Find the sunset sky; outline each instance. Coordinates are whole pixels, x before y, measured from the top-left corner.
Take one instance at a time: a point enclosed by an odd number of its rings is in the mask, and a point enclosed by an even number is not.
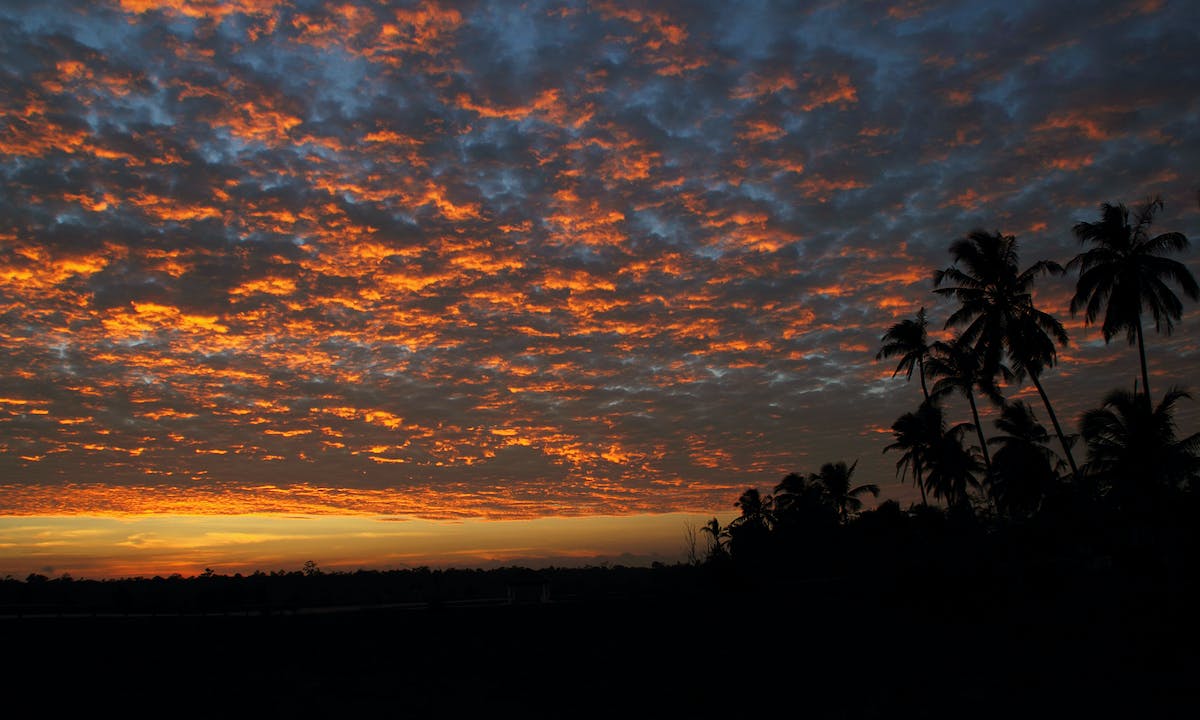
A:
[[[886,327],[926,306],[938,336],[951,304],[930,294],[932,270],[949,264],[948,243],[977,226],[1018,236],[1023,264],[1075,255],[1074,222],[1098,219],[1098,203],[1164,199],[1155,227],[1200,241],[1200,12],[1192,2],[852,2],[308,2],[304,0],[45,2],[2,0],[0,25],[0,576],[34,571],[92,576],[297,567],[306,559],[344,569],[540,559],[678,560],[685,522],[731,512],[739,491],[835,460],[858,461],[857,478],[908,504],[915,491],[896,480],[890,423],[917,404],[921,390],[874,357]],[[1137,352],[1067,313],[1074,277],[1043,279],[1037,301],[1066,323],[1072,339],[1044,383],[1068,429],[1112,387],[1133,387]],[[1152,383],[1200,387],[1200,314],[1190,301],[1174,336],[1148,336]],[[1197,402],[1182,402],[1181,431],[1200,430]],[[953,420],[967,419],[965,402],[947,403]],[[1200,275],[1200,250],[1178,257]]]

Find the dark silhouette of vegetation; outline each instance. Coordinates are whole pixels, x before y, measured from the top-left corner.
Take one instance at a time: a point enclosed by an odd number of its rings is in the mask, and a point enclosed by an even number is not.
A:
[[[1084,309],[1085,323],[1091,325],[1103,311],[1102,332],[1106,343],[1123,330],[1130,345],[1137,344],[1141,371],[1143,401],[1148,409],[1152,403],[1145,348],[1142,310],[1147,308],[1154,319],[1156,331],[1170,335],[1182,312],[1182,303],[1167,283],[1173,280],[1191,300],[1200,300],[1200,288],[1191,272],[1182,263],[1162,256],[1168,252],[1186,250],[1189,240],[1180,232],[1170,232],[1152,236],[1148,233],[1155,213],[1164,207],[1160,198],[1153,198],[1139,210],[1131,223],[1129,210],[1122,204],[1103,203],[1100,207],[1101,219],[1096,222],[1078,222],[1073,230],[1080,243],[1093,245],[1073,259],[1068,267],[1078,267],[1080,274],[1070,308],[1072,314]]]
[[[894,324],[883,336],[881,348],[875,359],[899,357],[900,359],[892,377],[903,371],[910,381],[914,368],[917,370],[923,395],[926,401],[931,397],[926,382],[925,363],[929,357],[931,349],[927,333],[928,324],[924,306],[918,310],[915,319],[905,319]]]
[[[1041,381],[1044,370],[1054,365],[1057,358],[1056,343],[1066,346],[1068,336],[1060,321],[1035,306],[1032,293],[1036,279],[1047,274],[1064,274],[1063,267],[1053,261],[1041,260],[1020,271],[1016,237],[976,229],[949,246],[955,265],[934,274],[935,293],[954,297],[961,304],[947,319],[945,327],[965,326],[959,340],[979,353],[983,376],[991,378],[1001,373],[1004,358],[1015,379],[1030,378],[1042,400],[1073,474],[1079,473],[1068,442]]]
[[[902,481],[907,473],[911,471],[914,483],[919,489],[923,506],[927,503],[927,493],[926,474],[933,460],[933,456],[944,430],[944,422],[941,408],[929,402],[925,402],[914,412],[906,413],[896,420],[892,426],[895,442],[885,447],[884,452],[895,450],[902,453],[896,464],[897,474]]]
[[[1021,400],[1004,405],[1000,417],[995,420],[996,428],[1003,434],[990,438],[989,442],[997,446],[988,494],[999,512],[1010,518],[1019,519],[1028,518],[1037,511],[1045,494],[1057,484],[1065,464],[1048,445],[1051,437],[1047,430],[1038,422],[1032,409]]]
[[[873,497],[878,497],[880,491],[878,485],[869,483],[852,487],[851,479],[858,461],[848,466],[843,460],[835,463],[825,463],[820,469],[811,479],[822,488],[826,497],[837,513],[838,521],[844,524],[863,507],[860,495],[869,494]]]
[[[936,399],[953,392],[961,394],[968,402],[973,420],[973,426],[977,434],[985,472],[991,474],[991,459],[983,432],[975,399],[976,387],[995,403],[1003,401],[990,377],[984,374],[980,355],[959,337],[953,342],[938,342],[933,345],[928,370],[931,376],[937,378],[932,394]]]
[[[1098,483],[1099,491],[1111,499],[1118,508],[1142,507],[1175,500],[1177,495],[1200,479],[1200,432],[1178,440],[1172,412],[1177,401],[1191,397],[1181,389],[1171,389],[1152,410],[1130,392],[1117,389],[1105,396],[1103,407],[1087,411],[1081,419],[1082,434],[1088,450],[1087,473]]]

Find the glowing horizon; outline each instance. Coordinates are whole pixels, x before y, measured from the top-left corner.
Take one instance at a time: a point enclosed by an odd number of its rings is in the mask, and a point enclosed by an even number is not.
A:
[[[222,514],[216,515],[113,513],[105,515],[56,515],[0,516],[0,577],[23,579],[30,574],[79,579],[108,579],[180,575],[192,577],[207,569],[226,575],[299,570],[310,559],[325,571],[387,570],[429,568],[480,569],[517,565],[526,567],[670,564],[687,561],[686,535],[690,526],[694,532],[711,516],[673,512],[650,515],[543,517],[520,520],[430,520],[412,517],[361,515]],[[703,537],[697,537],[697,552],[703,555]],[[726,512],[718,516],[726,523],[733,514]]]

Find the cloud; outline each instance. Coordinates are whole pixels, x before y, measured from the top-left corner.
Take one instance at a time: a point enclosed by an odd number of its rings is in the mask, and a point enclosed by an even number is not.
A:
[[[928,292],[931,269],[946,265],[948,241],[979,225],[1019,234],[1026,260],[1075,253],[1069,227],[1104,202],[1164,195],[1163,227],[1197,235],[1195,16],[1163,3],[1088,3],[1088,10],[987,3],[948,11],[923,2],[792,8],[718,3],[437,3],[83,3],[58,13],[18,4],[0,12],[0,319],[0,471],[8,481],[3,511],[388,511],[493,517],[725,509],[741,485],[772,485],[785,473],[857,456],[865,479],[890,483],[885,430],[917,397],[873,357],[880,333],[924,304],[938,323],[950,310]],[[1065,315],[1066,284],[1043,289],[1077,341],[1046,381],[1070,419],[1132,373],[1132,358]],[[1154,371],[1186,383],[1195,352],[1192,308],[1175,338],[1153,338]]]

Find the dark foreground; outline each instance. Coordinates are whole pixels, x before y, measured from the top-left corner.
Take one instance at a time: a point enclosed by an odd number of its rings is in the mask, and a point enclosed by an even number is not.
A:
[[[681,591],[648,585],[639,591],[592,592],[512,604],[437,603],[307,614],[300,608],[259,608],[247,614],[198,614],[11,617],[0,621],[8,663],[3,678],[5,705],[48,711],[174,716],[460,717],[1005,717],[1196,717],[1200,706],[1200,636],[1190,592],[1098,571],[1011,584],[986,577],[927,579],[875,577],[764,583],[701,580]]]

